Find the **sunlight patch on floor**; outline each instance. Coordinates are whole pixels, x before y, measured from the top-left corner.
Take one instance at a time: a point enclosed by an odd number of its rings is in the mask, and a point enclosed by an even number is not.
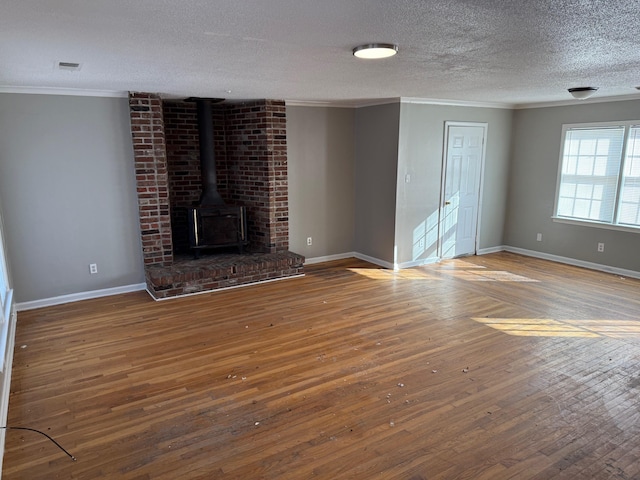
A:
[[[422,270],[412,269],[408,269],[396,271],[388,269],[375,269],[351,268],[348,270],[371,279],[377,280],[386,279],[386,280],[393,279],[416,280],[441,280],[437,277]]]
[[[504,271],[476,270],[472,271],[466,270],[440,270],[442,272],[462,280],[477,282],[540,282],[537,280],[519,275]],[[371,279],[395,279],[418,280],[441,280],[438,277],[417,269],[409,269],[396,271],[385,269],[373,269],[351,268],[348,270]]]
[[[393,270],[382,268],[349,268],[348,270],[371,279],[395,279],[418,280],[441,280],[440,274],[446,274],[465,281],[482,282],[538,282],[540,281],[506,271],[487,270],[486,267],[472,264],[458,260],[448,261],[446,265],[436,267],[437,276],[420,267],[400,270]]]
[[[640,337],[640,321],[626,320],[570,320],[507,318],[471,318],[473,320],[510,335],[521,336],[566,337],[596,337],[605,336],[615,338]]]
[[[540,281],[505,271],[477,270],[453,270],[451,271],[446,271],[446,273],[460,279],[477,282],[484,282],[488,281],[495,282],[538,282]]]
[[[455,277],[463,280],[477,282],[491,282],[495,281],[502,282],[540,282],[537,280],[533,279],[506,271],[488,270],[485,266],[479,265],[460,259],[447,260],[447,261],[439,266],[438,271]]]
[[[449,259],[437,265],[440,270],[465,269],[486,269],[486,267],[482,265],[478,265],[461,259]]]
[[[564,320],[565,323],[573,325],[577,325],[583,328],[588,329],[601,335],[615,338],[640,337],[640,321],[632,320]]]

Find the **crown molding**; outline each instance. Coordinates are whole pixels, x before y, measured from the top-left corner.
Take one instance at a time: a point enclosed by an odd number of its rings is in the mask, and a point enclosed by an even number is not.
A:
[[[434,105],[466,107],[485,108],[509,109],[513,109],[515,105],[511,103],[487,102],[468,101],[440,99],[427,98],[405,97],[401,97],[401,103]]]
[[[324,101],[304,100],[285,100],[285,104],[288,106],[313,107],[351,108],[360,108],[381,105],[394,103],[398,103],[401,99],[397,98],[383,98],[381,99],[363,99],[341,100],[328,100]]]
[[[509,109],[513,110],[581,105],[623,101],[627,101],[640,100],[640,94],[632,94],[630,95],[623,95],[603,97],[592,97],[583,100],[569,99],[565,100],[519,104],[486,102],[461,101],[423,98],[409,97],[405,97],[385,99],[372,99],[345,101],[347,100],[325,101],[288,100],[284,103],[289,106],[357,108],[396,103],[434,105],[463,107],[486,108]]]
[[[517,110],[522,109],[542,108],[566,106],[571,106],[602,103],[626,101],[640,100],[640,94],[631,94],[629,95],[623,95],[599,97],[597,96],[591,97],[587,99],[569,99],[560,101],[540,102],[525,104],[518,104],[513,107]]]
[[[361,108],[396,103],[419,104],[448,106],[507,109],[513,109],[515,105],[508,103],[481,102],[435,99],[429,98],[405,97],[397,97],[393,98],[368,99],[350,100],[317,101],[301,100],[286,100],[286,106],[302,106],[354,108]]]
[[[32,94],[53,95],[82,96],[93,97],[128,98],[128,92],[124,91],[100,90],[92,90],[68,88],[56,87],[34,87],[14,86],[0,85],[0,93]]]
[[[403,97],[372,99],[331,100],[285,100],[286,106],[347,108],[361,108],[396,103],[485,108],[510,109],[514,110],[569,106],[614,102],[640,100],[640,93],[635,94],[601,97],[597,96],[581,100],[571,99],[556,101],[517,104],[507,103],[482,102],[435,99],[431,98]],[[78,89],[59,87],[36,87],[0,85],[0,93],[57,95],[117,98],[128,98],[128,91]]]

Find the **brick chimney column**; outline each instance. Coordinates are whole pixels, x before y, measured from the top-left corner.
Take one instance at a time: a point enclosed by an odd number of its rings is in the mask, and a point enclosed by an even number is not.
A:
[[[144,262],[145,266],[154,265],[167,266],[173,264],[173,250],[170,215],[167,164],[162,102],[158,95],[147,93],[130,93],[129,98],[130,114],[140,223]]]

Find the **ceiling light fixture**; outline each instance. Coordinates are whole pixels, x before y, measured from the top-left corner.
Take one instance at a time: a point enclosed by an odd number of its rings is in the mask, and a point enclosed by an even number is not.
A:
[[[372,43],[355,47],[353,50],[353,55],[359,58],[366,59],[377,59],[390,57],[395,55],[398,51],[398,46],[394,44],[378,43]]]
[[[599,89],[596,87],[576,87],[574,88],[569,88],[568,90],[574,98],[579,99],[585,99],[590,97]]]

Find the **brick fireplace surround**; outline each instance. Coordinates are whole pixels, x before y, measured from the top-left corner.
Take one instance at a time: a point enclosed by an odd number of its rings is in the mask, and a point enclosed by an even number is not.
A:
[[[186,212],[200,197],[201,183],[196,107],[194,102],[179,100],[164,100],[154,93],[129,93],[129,101],[142,243],[147,289],[154,298],[160,299],[299,275],[303,274],[304,257],[288,250],[288,200],[286,126],[286,109],[283,101],[264,100],[232,104],[224,103],[213,105],[214,144],[219,193],[227,204],[245,206],[247,211],[248,235],[249,244],[244,254],[214,250],[196,260],[189,251]]]

